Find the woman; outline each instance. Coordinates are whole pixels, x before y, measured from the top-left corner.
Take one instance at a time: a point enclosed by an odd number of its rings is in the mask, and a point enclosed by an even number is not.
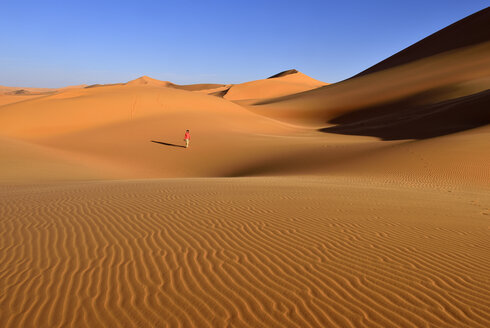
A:
[[[190,134],[189,130],[186,130],[184,138],[184,140],[186,143],[185,149],[186,148],[188,148],[190,140]]]

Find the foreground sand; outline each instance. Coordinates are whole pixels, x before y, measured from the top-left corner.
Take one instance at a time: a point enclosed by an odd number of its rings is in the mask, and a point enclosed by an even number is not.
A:
[[[11,186],[0,186],[0,282],[0,326],[5,327],[135,327],[191,326],[202,327],[246,326],[255,327],[395,327],[488,327],[490,323],[490,274],[489,189],[410,186],[348,178],[290,178],[177,179]]]

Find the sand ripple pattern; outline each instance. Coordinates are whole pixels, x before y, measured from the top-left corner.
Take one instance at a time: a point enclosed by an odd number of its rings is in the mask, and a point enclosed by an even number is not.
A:
[[[195,179],[80,183],[67,185],[0,187],[0,327],[365,327],[490,327],[490,234],[488,217],[481,209],[489,204],[489,193],[395,188],[391,186],[347,185],[342,181],[289,178],[251,178],[245,179]]]

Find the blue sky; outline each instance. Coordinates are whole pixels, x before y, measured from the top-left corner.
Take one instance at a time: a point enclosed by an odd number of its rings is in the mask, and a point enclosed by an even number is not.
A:
[[[299,1],[277,0],[179,1],[103,1],[60,1],[0,0],[0,85],[34,87],[60,87],[68,85],[123,82],[145,75],[182,84],[207,82],[216,83],[238,83],[267,77],[283,70],[295,68],[310,76],[326,82],[336,82],[352,76],[442,28],[488,6],[488,0],[425,0],[399,1],[395,0],[349,1]]]

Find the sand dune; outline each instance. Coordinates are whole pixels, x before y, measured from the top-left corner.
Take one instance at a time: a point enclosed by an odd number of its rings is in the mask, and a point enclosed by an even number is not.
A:
[[[212,92],[214,90],[226,87],[226,85],[220,84],[203,83],[201,84],[195,84],[183,85],[173,84],[173,87],[177,89],[185,90],[190,91],[198,91],[206,93]]]
[[[338,117],[330,122],[337,124],[336,126],[322,129],[327,132],[378,136],[386,140],[391,139],[417,139],[430,138],[484,126],[490,123],[490,89],[478,93],[434,103],[420,105],[416,103],[415,96],[398,102],[349,113]],[[394,112],[393,108],[398,108]]]
[[[490,8],[486,8],[459,21],[429,36],[409,47],[356,75],[361,76],[397,66],[428,57],[445,52],[486,42],[490,40]]]
[[[273,75],[268,78],[269,79],[277,78],[299,73],[300,72],[295,69],[291,69],[289,70],[283,71]]]
[[[158,80],[147,76],[143,76],[125,83],[100,84],[96,84],[85,87],[88,88],[92,88],[112,86],[119,86],[123,85],[134,86],[136,85],[141,86],[151,86],[172,88],[190,91],[205,91],[225,87],[225,85],[221,84],[215,84],[207,83],[184,85],[179,85],[168,81],[164,81]]]
[[[86,85],[75,85],[56,89],[52,88],[37,88],[15,87],[10,87],[0,86],[0,106],[10,104],[17,102],[33,99],[62,92],[68,90],[86,87]]]
[[[363,125],[368,127],[367,134],[382,137],[386,134],[386,125],[378,131],[375,127],[381,120],[390,121],[396,116],[395,125],[391,129],[399,129],[402,122],[405,135],[411,133],[407,130],[417,130],[420,122],[417,118],[422,111],[451,111],[454,104],[471,98],[472,114],[479,110],[478,116],[483,117],[475,125],[480,126],[490,123],[488,119],[488,100],[483,95],[467,98],[462,97],[478,94],[490,89],[490,40],[487,26],[490,19],[490,10],[485,10],[456,23],[452,27],[441,31],[413,46],[406,49],[372,70],[353,78],[334,84],[297,94],[246,103],[252,111],[294,124],[322,128],[329,127],[340,122],[347,117],[362,117]],[[440,130],[453,122],[442,119],[431,121],[430,129]],[[462,44],[460,30],[465,35],[475,35],[471,42]],[[471,114],[468,122],[463,122],[462,126],[475,127]],[[447,131],[458,131],[459,126],[451,126]],[[436,44],[438,51],[431,50],[432,41]],[[343,127],[333,131],[347,131]],[[371,127],[370,119],[377,122]],[[416,134],[406,138],[417,138]],[[357,129],[356,133],[364,129]]]
[[[23,101],[37,98],[43,96],[41,95],[35,95],[15,94],[0,94],[0,106],[1,106],[14,103]]]
[[[40,94],[52,92],[56,91],[58,89],[50,88],[42,88],[22,87],[16,87],[0,86],[0,94]]]
[[[94,128],[107,124],[135,120],[156,115],[171,115],[175,113],[190,111],[203,113],[205,111],[211,114],[216,111],[226,115],[230,112],[239,112],[249,116],[256,116],[239,107],[221,99],[203,94],[172,88],[163,88],[151,85],[117,85],[100,88],[77,89],[23,103],[3,106],[0,115],[1,134],[21,138],[36,138],[44,136],[55,135],[81,130]],[[181,116],[182,124],[187,119],[192,119],[191,114]],[[40,117],[34,113],[40,111],[44,114]]]
[[[0,112],[0,133],[9,138],[14,138],[46,147],[76,154],[78,158],[93,163],[96,170],[100,162],[112,164],[115,172],[120,172],[119,178],[158,177],[225,176],[256,159],[249,157],[252,150],[259,156],[269,156],[271,146],[276,146],[278,155],[289,151],[280,138],[270,138],[267,134],[291,135],[293,129],[261,116],[251,113],[242,107],[220,98],[178,89],[154,86],[123,85],[100,88],[79,89],[23,103],[4,106]],[[163,144],[182,145],[184,129],[191,129],[196,147],[186,153],[180,148]],[[43,111],[44,116],[35,115]]]
[[[56,109],[55,96],[42,99],[49,110],[59,113],[56,121],[46,119],[47,128],[34,131],[32,127],[40,125],[41,119],[33,120],[30,127],[28,119],[24,125],[10,131],[10,135],[41,146],[70,153],[79,160],[91,165],[95,172],[102,162],[114,172],[110,177],[130,178],[187,177],[211,177],[282,175],[345,175],[372,176],[406,179],[417,179],[440,184],[450,178],[451,182],[484,184],[490,177],[486,163],[490,160],[487,154],[488,141],[487,132],[456,135],[450,138],[437,139],[428,143],[410,143],[409,153],[404,142],[381,142],[374,138],[350,136],[341,136],[289,126],[253,114],[238,106],[217,98],[169,88],[140,88],[119,90],[123,87],[111,87],[114,94],[110,98],[106,93],[64,98],[59,100],[74,100]],[[191,128],[193,138],[191,150],[182,149],[183,130]],[[77,126],[70,125],[75,115],[80,115]],[[6,132],[15,124],[9,123],[1,130]],[[25,117],[37,117],[28,111]],[[185,107],[181,100],[184,96],[187,102]],[[96,105],[104,104],[107,108],[101,108]],[[92,108],[92,116],[86,113]],[[6,118],[2,122],[10,123]]]
[[[235,85],[231,86],[227,92],[222,96],[228,100],[234,100],[257,99],[276,97],[293,94],[317,88],[326,85],[326,83],[316,80],[302,73],[295,70],[291,70],[276,74],[273,78],[258,80]],[[283,74],[288,71],[290,73]]]
[[[124,85],[146,85],[166,87],[190,91],[206,91],[212,89],[220,88],[226,86],[222,84],[200,84],[180,85],[167,81],[162,81],[148,77],[149,76],[143,76],[136,79],[128,82]]]
[[[162,81],[148,77],[149,76],[143,76],[141,77],[130,81],[124,84],[129,86],[132,85],[147,85],[158,86],[167,87],[171,85],[172,85],[172,83],[168,81]]]
[[[490,41],[475,46],[437,55],[404,65],[341,82],[298,94],[283,97],[256,101],[249,107],[251,111],[296,124],[320,128],[328,126],[339,116],[379,106],[386,105],[425,93],[424,97],[417,98],[417,105],[424,105],[484,91],[490,87],[488,76],[490,75]],[[466,89],[469,83],[471,88]]]
[[[10,87],[0,86],[0,106],[18,102],[23,101],[30,99],[38,98],[38,97],[55,93],[57,91],[56,89],[42,88],[30,88]]]
[[[10,327],[374,327],[490,327],[490,288],[489,279],[490,151],[490,44],[487,9],[436,33],[351,79],[330,86],[291,69],[265,79],[239,84],[201,84],[181,85],[144,76],[128,82],[54,89],[0,87],[0,327]],[[183,132],[191,129],[191,148],[184,149]]]

